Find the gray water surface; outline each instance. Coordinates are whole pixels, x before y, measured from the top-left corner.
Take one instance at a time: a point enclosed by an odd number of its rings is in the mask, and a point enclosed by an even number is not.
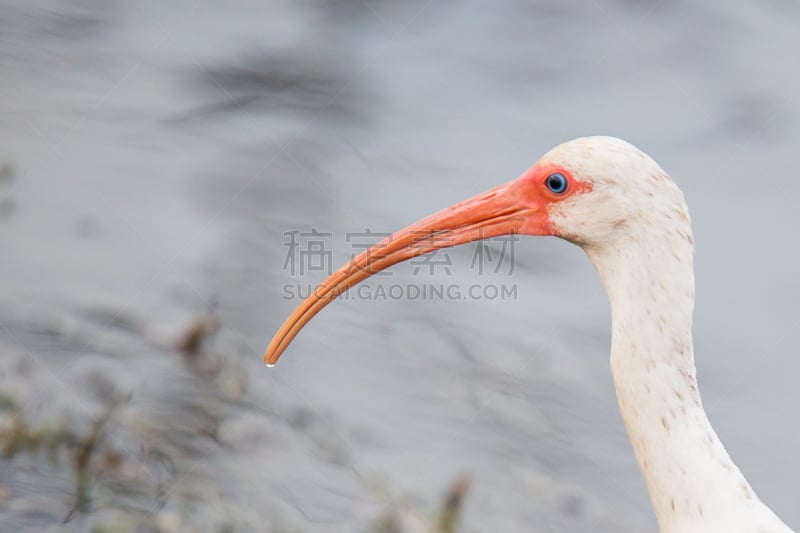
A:
[[[51,463],[42,452],[19,452],[0,463],[0,530],[88,530],[113,524],[123,530],[362,531],[386,510],[405,502],[430,517],[449,483],[464,472],[473,480],[462,516],[462,531],[655,531],[655,521],[616,407],[608,364],[609,308],[595,274],[580,250],[555,239],[524,238],[516,244],[513,273],[471,269],[474,245],[452,250],[452,270],[431,276],[404,264],[374,283],[514,286],[517,299],[354,298],[335,302],[306,328],[273,370],[260,360],[271,335],[299,302],[285,288],[319,283],[325,271],[293,272],[286,268],[287,231],[325,231],[334,269],[354,253],[347,232],[388,231],[518,175],[551,146],[578,135],[607,134],[626,138],[649,153],[681,184],[692,211],[697,243],[696,355],[705,407],[720,436],[762,499],[795,529],[800,528],[797,329],[800,260],[795,243],[800,214],[797,150],[800,133],[800,8],[795,3],[735,1],[704,7],[685,2],[392,2],[350,0],[179,2],[5,1],[0,11],[0,250],[0,391],[34,427],[55,427],[64,417],[76,435],[86,435],[112,397],[122,402],[108,422],[88,508],[69,514],[76,498],[70,451]],[[198,361],[172,348],[183,330],[211,307],[221,330]]]

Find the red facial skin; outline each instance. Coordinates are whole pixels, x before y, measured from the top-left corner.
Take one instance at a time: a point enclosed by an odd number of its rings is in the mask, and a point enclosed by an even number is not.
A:
[[[576,180],[569,171],[558,165],[537,162],[517,179],[435,213],[395,233],[362,253],[336,271],[316,288],[287,319],[275,335],[263,358],[268,365],[273,365],[303,326],[333,299],[369,276],[400,262],[435,250],[482,239],[515,233],[544,236],[558,234],[549,219],[549,206],[591,189],[591,183]],[[556,172],[566,176],[568,185],[565,191],[559,194],[551,192],[546,184],[547,177]]]
[[[509,185],[518,184],[520,191],[520,201],[526,204],[535,206],[534,212],[529,214],[528,218],[519,229],[517,233],[542,236],[555,236],[559,234],[550,221],[549,214],[551,205],[565,200],[577,194],[591,191],[591,183],[576,180],[570,172],[562,166],[548,163],[536,163]],[[561,193],[554,193],[546,185],[547,177],[554,173],[559,173],[567,178],[567,189]]]

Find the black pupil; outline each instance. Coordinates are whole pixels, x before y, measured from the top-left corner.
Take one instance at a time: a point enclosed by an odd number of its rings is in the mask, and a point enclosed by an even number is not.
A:
[[[565,176],[559,173],[555,173],[548,176],[546,183],[548,187],[552,192],[559,193],[564,192],[565,188],[566,190],[567,182]]]

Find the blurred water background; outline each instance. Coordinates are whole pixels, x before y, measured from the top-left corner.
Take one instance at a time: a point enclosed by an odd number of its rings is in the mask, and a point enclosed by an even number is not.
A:
[[[609,133],[629,140],[651,154],[681,184],[693,212],[697,246],[696,350],[700,384],[711,421],[760,496],[793,527],[800,527],[797,329],[800,325],[797,236],[800,213],[797,149],[800,138],[800,5],[785,0],[696,3],[684,1],[506,2],[409,0],[196,1],[4,0],[0,4],[0,426],[0,531],[387,531],[412,515],[428,524],[451,480],[465,475],[472,481],[461,510],[461,531],[654,532],[655,522],[619,416],[608,367],[609,308],[595,274],[579,250],[555,239],[524,238],[516,244],[514,272],[474,271],[474,245],[451,250],[452,268],[435,276],[402,264],[379,283],[514,286],[517,299],[360,298],[337,301],[315,319],[272,370],[260,360],[271,335],[297,303],[285,289],[320,282],[324,271],[291,271],[287,232],[325,232],[333,268],[354,252],[348,232],[392,231],[430,212],[517,176],[551,146],[577,136]]]

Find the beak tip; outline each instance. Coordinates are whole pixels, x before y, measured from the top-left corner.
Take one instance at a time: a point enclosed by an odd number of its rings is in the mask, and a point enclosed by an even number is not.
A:
[[[264,353],[264,363],[267,367],[271,368],[275,366],[281,354],[276,353],[269,349]]]

